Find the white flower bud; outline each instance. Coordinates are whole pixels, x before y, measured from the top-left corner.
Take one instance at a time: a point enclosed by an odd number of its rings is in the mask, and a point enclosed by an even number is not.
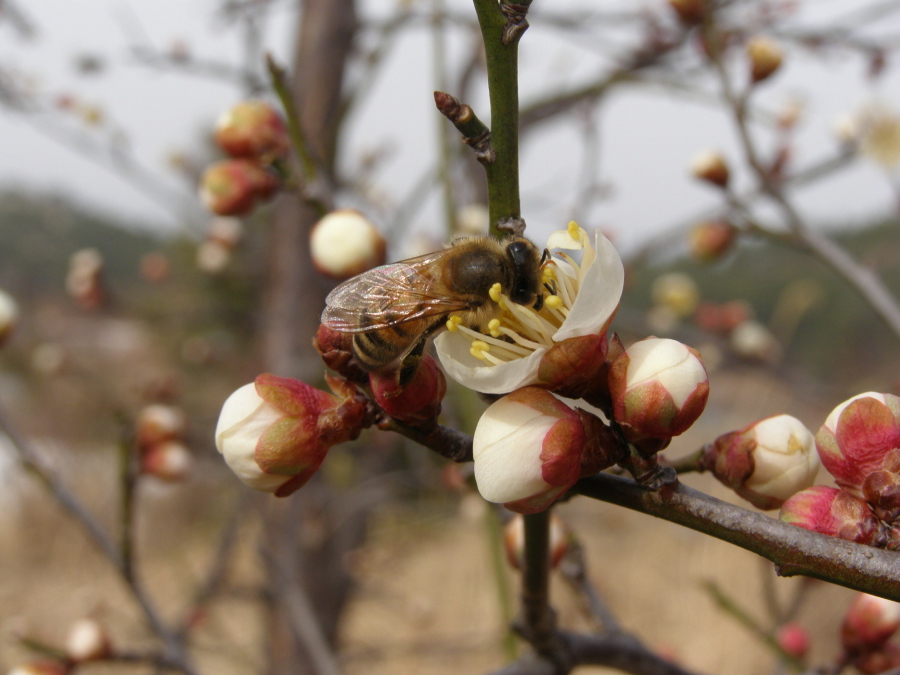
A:
[[[473,437],[474,474],[479,492],[488,501],[507,504],[524,500],[541,503],[543,509],[579,478],[585,434],[576,412],[544,390],[532,387],[526,387],[500,399],[491,405],[480,418]]]
[[[345,209],[332,212],[323,217],[313,228],[310,237],[311,256],[314,264],[321,273],[340,279],[347,279],[384,263],[385,241],[374,225],[358,211]]]
[[[187,421],[183,411],[175,406],[160,404],[153,404],[145,407],[139,412],[136,423],[136,432],[138,443],[143,447],[148,447],[166,441],[181,437],[186,431]]]
[[[231,253],[229,249],[220,242],[213,240],[203,241],[198,247],[196,254],[196,261],[198,269],[205,273],[213,275],[221,273],[227,267],[231,260]]]
[[[730,336],[730,344],[735,353],[743,358],[768,363],[777,361],[781,352],[780,346],[776,338],[766,326],[755,320],[749,319],[736,326]]]
[[[697,178],[721,187],[727,186],[730,172],[727,164],[723,156],[718,151],[703,151],[695,156],[690,163],[690,169],[692,174]]]
[[[233,392],[223,405],[217,425],[215,435],[216,446],[233,472],[246,484],[255,489],[267,492],[274,492],[292,477],[288,475],[276,475],[265,473],[256,462],[256,448],[260,437],[272,424],[284,417],[284,413],[262,399],[257,392],[255,384],[250,383]]]
[[[699,290],[693,279],[687,274],[676,272],[661,275],[654,281],[651,291],[652,297],[655,303],[669,308],[681,317],[686,317],[691,315],[699,304]]]
[[[193,462],[193,458],[189,449],[181,441],[169,440],[153,446],[142,456],[141,468],[144,473],[154,476],[164,481],[175,482],[183,480],[189,475]]]
[[[105,658],[110,652],[110,642],[109,637],[102,625],[97,620],[90,618],[82,618],[73,623],[66,638],[65,649],[69,658],[76,662],[80,662]]]
[[[19,313],[18,306],[14,299],[8,294],[0,289],[0,345],[2,345],[17,325]]]
[[[675,340],[653,337],[637,342],[616,358],[610,369],[609,382],[616,418],[634,437],[667,438],[683,433],[697,419],[704,409],[709,390],[707,374],[697,351]]]
[[[814,483],[820,465],[813,434],[797,419],[789,415],[784,414],[762,419],[745,432],[757,442],[753,452],[754,472],[743,484],[746,489],[760,495],[780,500],[784,500]]]

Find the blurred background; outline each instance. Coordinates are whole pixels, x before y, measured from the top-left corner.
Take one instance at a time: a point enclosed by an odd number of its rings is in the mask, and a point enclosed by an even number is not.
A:
[[[106,628],[118,658],[78,666],[78,672],[319,673],[398,673],[485,673],[508,659],[507,623],[515,601],[515,573],[496,563],[501,523],[468,483],[467,472],[389,434],[372,432],[331,452],[317,481],[286,501],[253,493],[234,478],[215,451],[212,434],[221,404],[231,391],[265,371],[321,384],[323,368],[310,344],[327,289],[334,285],[310,265],[307,238],[317,216],[288,191],[241,218],[211,215],[196,195],[203,170],[222,155],[211,138],[219,115],[245,98],[275,103],[264,55],[285,66],[313,152],[321,162],[326,204],[361,210],[385,236],[391,261],[436,249],[456,234],[487,231],[483,171],[433,104],[433,90],[448,90],[490,122],[480,37],[472,4],[461,0],[202,0],[0,1],[0,286],[18,305],[19,320],[0,353],[0,591],[0,670],[58,655],[75,620],[90,616]],[[794,226],[834,240],[896,297],[900,290],[900,75],[892,63],[900,43],[900,2],[837,0],[716,2],[722,66],[717,71],[698,29],[679,15],[677,2],[535,1],[520,51],[522,213],[537,244],[572,219],[609,235],[627,263],[626,291],[614,326],[626,342],[651,334],[674,337],[700,349],[710,374],[711,400],[700,422],[666,451],[675,458],[770,413],[792,413],[815,431],[833,406],[856,392],[900,390],[899,336],[846,279],[814,254]],[[767,631],[797,619],[813,634],[812,660],[834,658],[836,632],[851,592],[821,584],[776,579],[769,563],[701,535],[603,504],[575,500],[558,509],[586,548],[592,577],[624,624],[652,647],[698,672],[767,673],[775,659],[762,641],[716,603],[704,581],[731,592]],[[136,424],[149,406],[163,406],[186,420],[175,435],[181,449],[153,464],[133,455]],[[134,568],[111,559],[30,467],[60,483]],[[759,34],[775,41],[781,62],[776,73],[753,85],[745,45]],[[445,404],[446,421],[470,432],[485,404],[453,388]],[[564,626],[588,625],[575,596],[561,583],[554,595]],[[712,152],[728,166],[727,190],[701,174],[697,155]],[[736,504],[742,501],[703,475],[686,482]],[[765,176],[783,179],[790,210],[764,193]],[[156,657],[183,644],[196,670]],[[725,83],[746,100],[748,142]],[[753,166],[747,142],[764,158]],[[683,607],[698,608],[688,624]]]

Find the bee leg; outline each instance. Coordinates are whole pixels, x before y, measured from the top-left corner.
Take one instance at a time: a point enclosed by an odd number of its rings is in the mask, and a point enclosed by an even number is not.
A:
[[[532,308],[536,311],[540,311],[543,307],[544,303],[544,294],[538,294]]]
[[[398,383],[401,388],[405,388],[412,380],[417,370],[423,354],[427,339],[425,335],[413,348],[404,359],[398,371]]]

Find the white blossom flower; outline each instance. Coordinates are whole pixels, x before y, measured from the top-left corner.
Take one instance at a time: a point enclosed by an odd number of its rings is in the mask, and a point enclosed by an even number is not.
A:
[[[544,358],[551,349],[568,339],[603,335],[618,307],[624,283],[624,268],[618,254],[610,242],[598,230],[593,247],[585,230],[573,222],[567,230],[554,232],[546,244],[553,257],[544,266],[544,280],[557,290],[540,311],[511,302],[499,291],[494,299],[500,306],[499,316],[488,325],[486,334],[453,324],[435,340],[437,352],[446,373],[465,386],[480,392],[502,394],[539,381],[539,369]],[[560,250],[582,250],[580,263]]]
[[[339,279],[347,279],[384,263],[386,246],[384,239],[371,221],[358,211],[349,209],[332,211],[318,221],[311,231],[310,238],[311,257],[317,270],[324,274]]]

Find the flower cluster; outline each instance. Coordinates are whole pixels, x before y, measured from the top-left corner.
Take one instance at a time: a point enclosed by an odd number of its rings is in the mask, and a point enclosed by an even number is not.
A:
[[[900,604],[876,596],[860,593],[854,598],[843,619],[840,635],[844,661],[852,665],[860,672],[868,675],[890,671],[900,666],[900,646],[891,639],[900,626]]]
[[[278,113],[265,102],[252,100],[240,103],[222,115],[217,124],[215,135],[216,143],[231,157],[208,167],[201,178],[200,195],[203,202],[214,213],[225,216],[236,216],[248,214],[260,202],[271,198],[281,185],[277,170],[280,161],[288,154],[290,145],[285,125]]]
[[[447,375],[468,388],[487,394],[502,395],[482,415],[472,439],[475,481],[483,497],[520,513],[534,513],[548,508],[581,478],[618,464],[647,484],[660,474],[656,453],[693,424],[704,408],[708,393],[707,374],[696,351],[671,339],[647,338],[626,349],[617,338],[606,335],[618,306],[624,282],[624,267],[612,244],[599,233],[592,241],[585,230],[574,223],[550,236],[539,273],[545,296],[532,307],[512,301],[498,278],[489,295],[482,325],[466,325],[461,317],[448,313],[445,331],[435,339],[436,352]],[[374,425],[401,431],[453,459],[467,459],[466,452],[447,451],[460,437],[443,431],[437,421],[446,387],[444,375],[433,358],[414,355],[386,369],[368,373],[356,356],[353,334],[322,325],[314,342],[326,365],[340,376],[328,379],[335,396],[296,381],[265,375],[238,391],[225,403],[217,431],[217,445],[231,467],[244,482],[258,489],[285,495],[302,486],[321,464],[330,446],[356,437],[363,428]]]
[[[835,479],[836,487],[818,486],[801,491],[786,501],[781,510],[781,520],[816,532],[894,550],[900,549],[900,398],[887,394],[868,392],[854,397],[837,406],[829,415],[815,437],[815,444],[823,466]]]

